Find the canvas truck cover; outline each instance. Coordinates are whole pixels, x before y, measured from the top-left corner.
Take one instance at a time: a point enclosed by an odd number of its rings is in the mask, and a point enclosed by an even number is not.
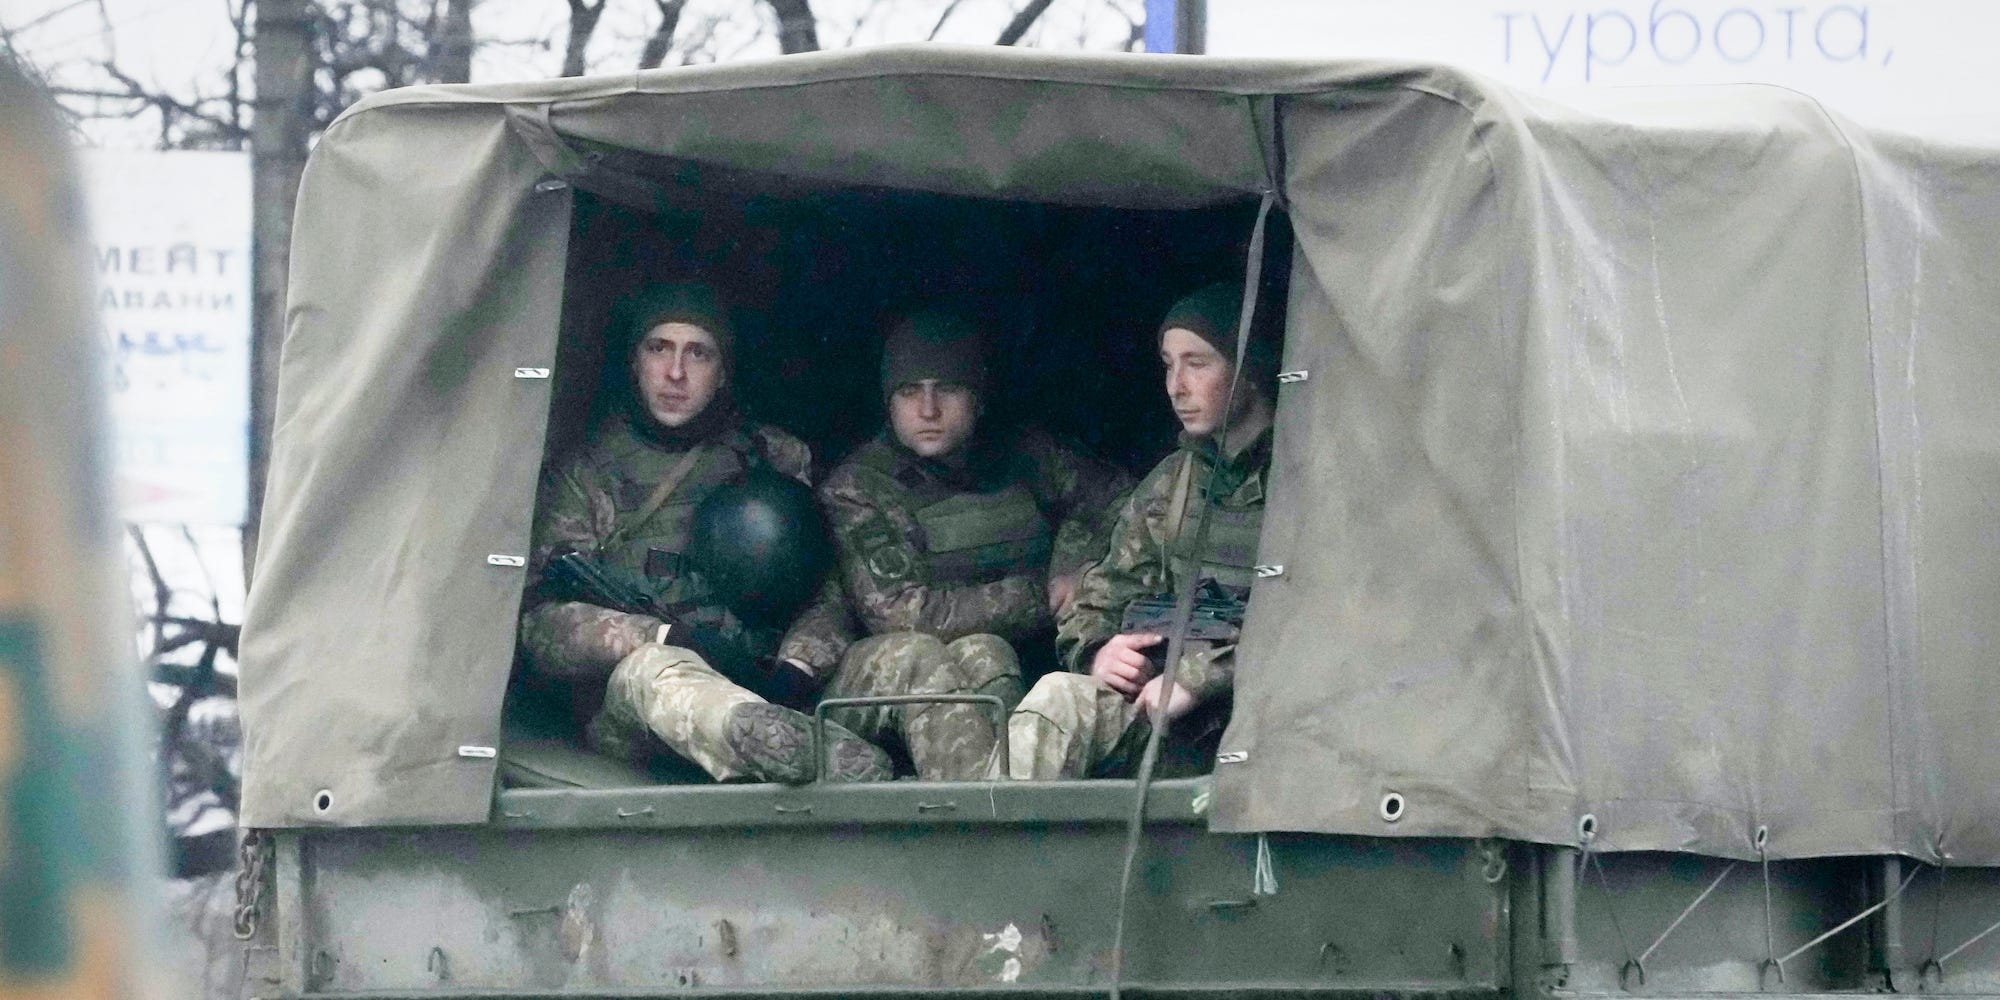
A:
[[[243,645],[247,825],[464,823],[485,820],[548,410],[550,381],[516,374],[554,364],[573,187],[616,187],[598,166],[606,149],[847,185],[1069,204],[1178,209],[1276,195],[1296,232],[1284,368],[1309,375],[1280,389],[1274,479],[1260,559],[1284,569],[1255,588],[1211,819],[1218,830],[1483,837],[1575,844],[1587,815],[1599,850],[1665,849],[1754,858],[1760,828],[1772,858],[1886,852],[1968,864],[2000,864],[2000,709],[1993,657],[2000,630],[2000,278],[2000,152],[1865,133],[1796,93],[1765,87],[1604,91],[1558,105],[1439,67],[1040,54],[921,46],[543,84],[401,90],[365,101],[329,128],[308,166],[299,203],[274,455]]]

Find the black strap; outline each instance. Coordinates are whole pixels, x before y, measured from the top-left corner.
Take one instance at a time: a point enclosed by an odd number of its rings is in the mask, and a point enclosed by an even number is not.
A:
[[[1223,461],[1233,403],[1243,378],[1243,366],[1261,284],[1267,220],[1278,198],[1276,191],[1267,191],[1260,203],[1249,244],[1232,379],[1216,436],[1218,457],[1212,465],[1196,525],[1192,552],[1205,552],[1216,490]],[[1134,803],[1128,825],[1118,897],[1118,913],[1112,950],[1109,994],[1112,1000],[1122,1000],[1121,980],[1130,888],[1140,848],[1148,793],[1158,761],[1165,725],[1151,725],[1137,771]],[[1186,643],[1197,587],[1190,581],[1177,595],[1165,664],[1160,677],[1163,704],[1168,699]]]

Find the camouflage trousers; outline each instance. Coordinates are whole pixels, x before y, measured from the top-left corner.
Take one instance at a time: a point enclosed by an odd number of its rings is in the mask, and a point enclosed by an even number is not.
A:
[[[1010,716],[1008,777],[1019,780],[1131,777],[1135,775],[1153,726],[1134,702],[1084,674],[1058,673],[1042,677]],[[1163,778],[1203,774],[1212,767],[1213,744],[1227,715],[1226,704],[1202,705],[1172,726],[1164,736],[1155,774]],[[988,772],[998,774],[997,759]]]
[[[691,649],[647,642],[618,662],[608,681],[602,708],[585,731],[592,750],[624,761],[642,760],[655,738],[721,782],[750,776],[751,767],[726,740],[731,712],[738,706],[763,699],[724,677]],[[1023,685],[1015,654],[1005,641],[990,635],[967,636],[948,644],[920,633],[895,633],[862,639],[849,649],[823,696],[829,699],[880,695],[981,693],[999,695],[1010,710],[1020,699]],[[979,705],[837,707],[828,718],[874,744],[900,739],[922,778],[941,780],[982,778],[996,735],[989,709]]]
[[[619,661],[609,677],[601,710],[586,728],[587,743],[598,753],[625,761],[642,761],[650,752],[653,737],[697,765],[720,782],[749,777],[752,769],[730,745],[726,737],[731,711],[741,704],[759,702],[763,699],[724,677],[692,649],[646,642]]]
[[[1022,698],[1023,682],[1016,654],[1005,640],[990,634],[971,635],[947,643],[927,634],[908,632],[871,636],[849,648],[824,695],[825,699],[900,694],[988,694],[998,696],[1010,711]],[[992,709],[980,704],[836,707],[827,717],[875,744],[900,741],[919,777],[926,780],[977,780],[984,777],[997,735]]]

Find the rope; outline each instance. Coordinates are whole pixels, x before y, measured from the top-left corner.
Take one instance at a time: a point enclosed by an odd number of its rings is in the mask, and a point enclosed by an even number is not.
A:
[[[1615,895],[1595,851],[1593,842],[1585,842],[1579,864],[1587,871],[1594,869],[1597,873],[1599,883],[1603,890],[1606,911],[1626,960],[1625,969],[1641,964],[1630,947],[1617,915],[1614,899]]]
[[[1262,273],[1267,220],[1277,196],[1268,190],[1261,200],[1249,243],[1232,378],[1217,433],[1218,459],[1211,467],[1191,549],[1196,561],[1196,576],[1205,549],[1219,476],[1236,393],[1242,381],[1242,371]],[[1162,736],[1167,727],[1163,718],[1152,721],[1137,772],[1135,794],[1128,825],[1118,892],[1117,916],[1110,960],[1110,1000],[1122,1000],[1122,979],[1131,885],[1140,849],[1147,797],[1157,762]],[[1197,587],[1190,580],[1177,596],[1172,630],[1160,682],[1161,692],[1171,692],[1183,651]]]
[[[1735,869],[1738,863],[1732,860],[1716,877],[1658,936],[1638,957],[1637,961],[1643,969],[1643,964],[1653,953],[1722,883]]]
[[[1267,834],[1261,833],[1258,835],[1253,874],[1252,895],[1274,895],[1279,891]]]

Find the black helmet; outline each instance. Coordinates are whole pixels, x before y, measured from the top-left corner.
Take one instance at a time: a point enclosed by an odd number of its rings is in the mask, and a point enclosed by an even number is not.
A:
[[[816,593],[831,561],[831,547],[810,487],[759,465],[749,470],[740,481],[717,488],[701,501],[693,516],[687,552],[716,599],[746,622],[772,627],[784,627]]]

